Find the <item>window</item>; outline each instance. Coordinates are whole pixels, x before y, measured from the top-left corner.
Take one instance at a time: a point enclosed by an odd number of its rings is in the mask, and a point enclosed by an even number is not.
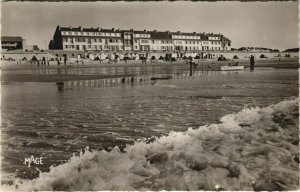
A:
[[[149,41],[144,39],[143,40],[142,38],[141,43],[149,43]]]
[[[178,40],[174,43],[178,44],[182,44],[182,41],[180,40]]]

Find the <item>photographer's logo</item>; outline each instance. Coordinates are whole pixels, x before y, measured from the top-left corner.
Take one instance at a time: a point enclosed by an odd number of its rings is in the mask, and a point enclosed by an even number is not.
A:
[[[35,158],[32,154],[32,156],[27,158],[25,156],[25,159],[24,164],[28,166],[29,167],[31,166],[31,162],[32,163],[36,165],[42,165],[43,164],[42,159],[43,161],[43,157],[39,157]]]

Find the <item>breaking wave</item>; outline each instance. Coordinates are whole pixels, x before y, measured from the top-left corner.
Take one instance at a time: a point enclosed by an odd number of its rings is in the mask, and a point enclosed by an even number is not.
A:
[[[7,185],[3,186],[4,189],[13,190],[94,190],[294,190],[299,188],[299,150],[298,146],[299,140],[298,124],[299,112],[298,99],[284,101],[278,104],[263,108],[258,108],[245,109],[235,114],[226,115],[220,119],[221,124],[213,124],[202,126],[197,129],[189,129],[185,132],[172,132],[167,136],[163,136],[152,141],[138,141],[125,148],[125,152],[121,152],[116,146],[112,151],[91,151],[87,149],[78,156],[74,156],[66,163],[55,167],[51,167],[49,172],[41,173],[37,179],[29,180],[18,180],[12,186]]]

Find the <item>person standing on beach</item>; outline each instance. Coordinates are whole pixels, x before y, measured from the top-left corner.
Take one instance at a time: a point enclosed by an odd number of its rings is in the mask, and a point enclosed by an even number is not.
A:
[[[67,60],[67,56],[64,56],[64,64],[66,67]]]
[[[250,60],[250,70],[251,72],[254,71],[254,66],[255,60],[254,62],[254,57],[255,56],[251,55]]]
[[[190,56],[189,55],[188,62],[190,65],[190,76],[192,76],[193,70],[193,58]]]

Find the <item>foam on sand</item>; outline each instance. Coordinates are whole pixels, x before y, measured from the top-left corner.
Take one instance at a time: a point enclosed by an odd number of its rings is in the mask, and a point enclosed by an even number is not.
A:
[[[173,132],[166,136],[160,137],[150,143],[146,141],[139,141],[132,145],[125,148],[125,152],[121,152],[116,146],[112,151],[86,151],[77,156],[72,157],[68,162],[55,167],[51,167],[50,172],[41,173],[37,179],[16,181],[12,186],[3,186],[4,189],[15,190],[40,190],[293,190],[298,189],[299,173],[299,150],[298,145],[299,141],[298,122],[299,115],[298,98],[290,101],[285,101],[262,109],[258,108],[245,109],[238,113],[227,115],[221,118],[221,123],[202,126],[197,129],[190,129],[185,132]]]

